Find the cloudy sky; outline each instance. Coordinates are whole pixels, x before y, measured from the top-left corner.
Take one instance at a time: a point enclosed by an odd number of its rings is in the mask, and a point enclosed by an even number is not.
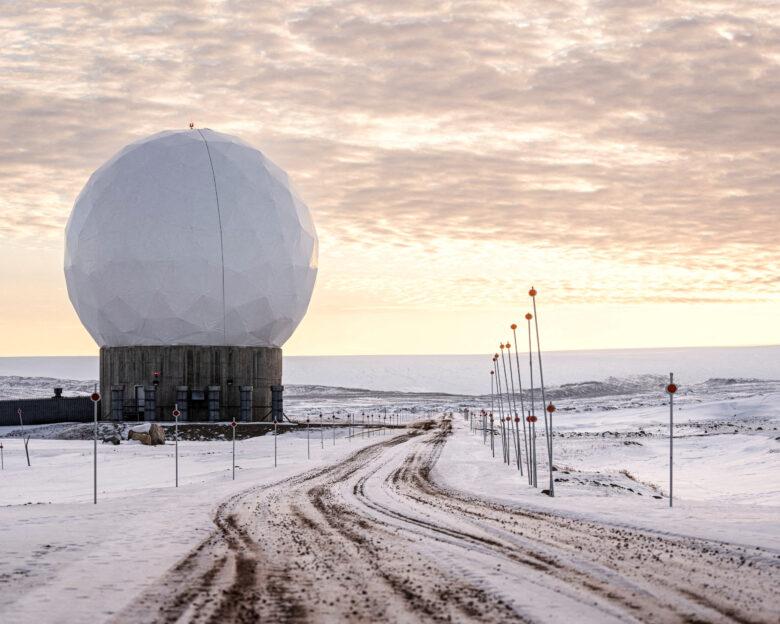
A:
[[[287,170],[314,214],[320,238],[320,273],[309,313],[286,347],[289,354],[472,353],[491,351],[528,307],[528,286],[536,285],[544,346],[561,349],[780,343],[780,7],[778,2],[562,1],[435,0],[242,2],[55,2],[0,0],[0,355],[91,354],[97,349],[69,305],[62,271],[63,229],[75,198],[93,170],[125,144],[159,130],[196,125],[242,136]]]

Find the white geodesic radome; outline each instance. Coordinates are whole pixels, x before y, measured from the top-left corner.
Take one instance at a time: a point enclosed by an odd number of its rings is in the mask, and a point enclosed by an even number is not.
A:
[[[181,345],[219,345],[279,347],[289,338],[307,311],[317,272],[318,242],[312,216],[283,171],[252,146],[235,137],[205,129],[165,131],[128,145],[95,171],[76,200],[66,228],[65,273],[69,296],[84,326],[100,346]]]

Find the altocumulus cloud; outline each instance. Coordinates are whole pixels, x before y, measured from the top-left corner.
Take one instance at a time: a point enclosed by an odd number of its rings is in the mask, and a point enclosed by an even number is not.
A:
[[[780,236],[780,8],[775,2],[447,2],[400,0],[392,2],[148,2],[67,3],[5,2],[0,13],[0,90],[0,237],[45,241],[60,234],[72,202],[91,171],[125,143],[157,130],[194,121],[247,138],[288,170],[314,209],[323,240],[323,257],[337,245],[353,254],[397,251],[409,266],[383,294],[398,305],[419,305],[431,287],[442,300],[488,289],[483,267],[494,260],[497,240],[504,256],[521,256],[571,301],[583,300],[605,274],[615,286],[611,301],[724,301],[739,295],[759,302],[779,300],[777,240]],[[358,261],[334,287],[344,292],[372,292],[372,277],[361,273]],[[414,265],[433,256],[442,273],[412,277]],[[463,280],[441,280],[448,262],[464,267]],[[523,271],[522,257],[510,267]]]

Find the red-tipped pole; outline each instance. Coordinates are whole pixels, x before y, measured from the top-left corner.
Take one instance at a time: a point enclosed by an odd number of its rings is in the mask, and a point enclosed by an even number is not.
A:
[[[669,394],[670,406],[670,413],[669,436],[670,443],[669,482],[669,506],[672,507],[673,503],[673,400],[674,394],[677,390],[677,386],[673,382],[673,373],[670,373],[670,382],[667,386],[667,393]]]
[[[518,382],[518,390],[520,397],[521,410],[520,411],[520,420],[522,421],[524,445],[526,456],[526,463],[528,471],[529,486],[531,483],[531,470],[528,439],[526,432],[526,426],[525,413],[521,377],[521,370],[519,362],[519,344],[517,341],[516,333],[517,325],[513,323],[511,326],[516,347],[515,351]]]
[[[534,385],[533,380],[533,362],[532,353],[531,330],[531,320],[533,317],[529,312],[525,316],[527,321],[528,331],[529,364],[530,380],[530,416],[528,422],[531,423],[528,427],[534,429],[530,439],[531,443],[531,451],[533,455],[533,486],[537,487],[536,435],[535,430],[535,424],[536,420],[535,411]]]
[[[509,378],[512,392],[511,397],[511,407],[508,421],[511,432],[518,471],[519,469],[523,475],[520,452],[519,438],[516,434],[515,428],[512,427],[512,415],[516,416],[517,412],[516,399],[512,369],[511,356],[511,343],[507,341],[505,345],[507,352],[507,358],[509,361]],[[505,378],[507,378],[506,363],[503,358],[503,351],[502,353],[502,360],[504,368]]]
[[[547,413],[549,413],[549,428],[547,414],[545,414],[545,430],[547,438],[549,470],[549,496],[554,497],[553,453],[552,444],[552,412],[555,410],[550,410],[548,405]],[[545,406],[546,402],[543,375],[541,351],[539,338],[538,319],[535,300],[537,292],[532,285],[532,287],[528,294],[532,297],[537,343],[537,350],[539,365],[540,382],[542,398],[542,405]]]
[[[494,368],[496,372],[498,405],[499,409],[499,415],[502,428],[503,428],[503,421],[504,415],[502,393],[502,386],[500,376],[500,370],[498,364],[499,357],[497,353],[494,356]],[[504,447],[504,437],[502,434],[502,460],[506,462],[506,455]],[[501,348],[503,351],[503,344],[501,344]]]
[[[494,433],[493,420],[494,422],[492,411],[489,416],[490,426],[491,446],[492,456],[495,457]]]

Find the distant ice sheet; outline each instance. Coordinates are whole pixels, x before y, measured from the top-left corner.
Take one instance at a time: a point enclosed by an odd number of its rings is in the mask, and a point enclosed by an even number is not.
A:
[[[576,351],[543,352],[544,382],[550,386],[646,375],[665,375],[674,371],[676,380],[682,384],[699,383],[711,378],[737,378],[780,379],[780,346],[734,347]],[[439,392],[476,395],[490,393],[491,353],[479,355],[288,356],[284,358],[284,383],[290,385],[316,385],[388,391],[419,392]],[[95,380],[98,376],[98,357],[9,357],[0,359],[0,376],[48,377],[79,380]],[[527,375],[528,355],[520,353],[522,374]]]

